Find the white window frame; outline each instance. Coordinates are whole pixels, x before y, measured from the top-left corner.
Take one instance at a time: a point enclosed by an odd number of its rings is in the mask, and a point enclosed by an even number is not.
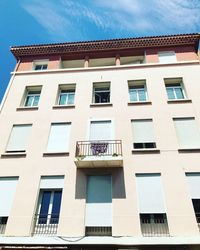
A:
[[[111,83],[110,81],[106,81],[104,82],[94,82],[93,85],[92,101],[93,104],[102,104],[111,103]],[[109,92],[109,96],[110,94],[109,99],[110,99],[109,102],[98,102],[100,103],[95,102],[95,94],[99,92],[100,93]],[[107,88],[108,86],[109,90],[96,91],[95,88]]]
[[[186,98],[184,90],[181,84],[178,85],[180,86],[174,86],[179,84],[178,83],[176,84],[168,84],[172,86],[166,86],[166,90],[171,89],[173,90],[173,93],[175,97],[174,99],[170,99],[168,98],[168,100],[182,100]],[[181,99],[177,97],[175,89],[176,90],[177,89],[181,89],[183,95],[183,99],[182,97]],[[168,97],[168,93],[167,96]]]
[[[136,103],[137,102],[144,102],[148,101],[148,96],[147,91],[146,80],[129,80],[128,83],[129,98],[130,102]],[[136,92],[137,100],[135,101],[131,101],[131,97],[130,92],[131,92],[131,88],[135,88],[134,89]],[[139,90],[144,90],[145,95],[145,99],[147,100],[144,100],[140,101],[139,98]],[[143,86],[143,88],[140,87]]]
[[[76,88],[76,84],[72,83],[73,84],[63,84],[59,85],[58,97],[56,103],[56,105],[61,106],[67,106],[74,105],[75,103],[75,98]],[[66,95],[67,95],[66,102],[65,104],[60,104],[61,94],[62,96],[62,91],[72,91],[73,89],[73,92],[69,92],[69,94],[67,92]],[[74,102],[71,104],[68,103],[69,95],[70,93],[73,93],[74,95]]]
[[[35,92],[33,90],[28,90],[24,101],[24,106],[27,107],[37,107],[38,105],[33,105],[33,104],[35,100],[35,98],[39,96],[39,100],[40,98],[41,92],[41,91],[38,90],[39,93],[40,91],[40,93],[36,94],[36,92],[35,94],[31,94],[31,92]],[[33,99],[31,103],[31,105],[26,105],[26,104],[28,97],[33,97]],[[39,105],[39,101],[38,102]]]
[[[49,59],[44,59],[40,60],[34,60],[33,63],[32,70],[36,71],[47,70],[48,68]],[[35,69],[36,67],[37,66],[40,65],[42,66],[42,68],[37,70]],[[45,69],[43,69],[44,64],[46,66],[47,64],[47,68]]]

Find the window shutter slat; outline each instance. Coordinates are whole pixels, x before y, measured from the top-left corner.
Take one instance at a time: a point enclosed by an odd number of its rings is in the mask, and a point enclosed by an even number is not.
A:
[[[17,185],[18,178],[0,178],[0,193],[1,201],[2,201],[0,205],[0,217],[5,217],[9,216],[12,205],[14,198],[15,193]]]
[[[69,147],[69,142],[70,130],[71,124],[67,123],[65,124],[52,124],[51,127],[50,132],[47,149],[48,152],[66,152],[69,150],[68,145]]]
[[[152,120],[133,120],[132,122],[132,126],[134,141],[134,143],[154,142],[155,142],[153,127]]]
[[[143,175],[138,175],[136,176],[137,190],[139,202],[139,209],[140,213],[165,213],[165,206],[164,201],[163,192],[160,175],[151,175],[145,174]]]

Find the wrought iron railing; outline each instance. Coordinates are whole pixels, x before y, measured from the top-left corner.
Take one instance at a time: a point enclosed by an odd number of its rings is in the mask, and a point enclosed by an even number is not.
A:
[[[164,214],[158,217],[153,214],[144,215],[142,214],[140,215],[141,229],[143,236],[169,236],[169,232],[167,220],[166,215]]]
[[[36,235],[55,235],[57,234],[57,230],[59,221],[59,214],[36,214],[34,219],[34,223],[33,234]]]
[[[78,141],[76,145],[76,151],[75,156],[80,158],[83,157],[83,158],[87,156],[114,156],[112,157],[118,156],[122,156],[122,144],[121,140],[104,140],[106,141],[100,140],[96,141]]]

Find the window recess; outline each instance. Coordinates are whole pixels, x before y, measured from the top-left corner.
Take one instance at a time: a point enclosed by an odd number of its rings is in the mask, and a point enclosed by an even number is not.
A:
[[[6,150],[6,153],[20,153],[26,152],[26,149],[29,137],[31,130],[32,125],[30,124],[25,124],[23,125],[13,125],[13,126],[9,139]]]
[[[145,149],[156,148],[156,144],[154,136],[153,125],[153,123],[151,119],[147,119],[143,120],[132,120],[132,124],[133,140],[134,141],[133,146],[134,149]]]
[[[96,103],[110,103],[110,83],[94,83],[93,86],[93,101],[91,102]]]
[[[147,99],[147,92],[146,85],[145,81],[129,81],[128,86],[129,84],[129,92],[130,102],[143,102],[147,101],[148,97]]]
[[[183,87],[183,83],[182,78],[172,78],[168,79],[164,79],[166,89],[168,100],[179,100],[186,99],[185,91]]]
[[[160,174],[136,174],[136,183],[139,202],[139,209],[140,217],[141,229],[143,236],[168,236],[169,234],[167,219],[164,198],[164,192],[162,187],[161,178]]]
[[[58,105],[62,106],[63,105],[72,105],[74,104],[75,92],[75,84],[67,84],[69,85],[65,84],[67,85],[59,85],[59,94],[57,104]]]
[[[3,202],[1,202],[0,209],[0,234],[4,234],[5,233],[7,221],[11,211],[14,198],[18,180],[18,178],[14,177],[1,177],[0,180],[0,196]]]
[[[47,177],[43,177],[41,178],[40,187],[40,191],[37,209],[37,211],[35,215],[34,222],[33,234],[36,235],[56,235],[59,221],[61,202],[62,196],[62,192],[64,177],[62,176],[51,176]]]

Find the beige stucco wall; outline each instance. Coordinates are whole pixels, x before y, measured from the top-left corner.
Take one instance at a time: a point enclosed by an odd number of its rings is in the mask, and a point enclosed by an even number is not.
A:
[[[112,173],[113,179],[113,236],[141,236],[136,187],[135,173],[161,173],[165,196],[166,208],[170,232],[171,236],[199,235],[198,229],[189,193],[185,172],[199,172],[200,153],[178,153],[178,145],[172,118],[177,117],[195,117],[197,123],[200,128],[200,100],[199,95],[200,89],[199,85],[200,79],[200,64],[192,64],[177,64],[177,66],[164,65],[160,67],[151,66],[123,67],[119,70],[85,69],[78,71],[60,71],[49,73],[36,72],[20,74],[15,76],[0,116],[0,154],[4,153],[10,132],[13,124],[33,124],[27,148],[27,156],[23,158],[0,158],[0,176],[20,176],[11,212],[7,226],[6,235],[26,236],[30,235],[39,192],[39,183],[41,175],[65,175],[65,182],[63,193],[58,235],[67,236],[84,236],[85,200],[85,179],[87,174],[96,173],[100,174]],[[87,132],[89,119],[114,119],[115,139],[121,139],[123,143],[123,169],[77,169],[74,161],[76,141],[87,140]],[[149,118],[150,117],[153,121],[157,146],[160,150],[161,154],[132,154],[132,140],[131,119]],[[43,157],[46,148],[51,122],[72,122],[69,156],[53,156]],[[192,103],[186,103],[168,104],[163,78],[182,77],[187,94]],[[148,94],[151,105],[128,106],[129,98],[127,80],[146,79]],[[67,83],[76,83],[75,108],[56,110],[52,108],[55,103],[59,84]],[[112,107],[90,107],[92,99],[92,82],[111,82],[111,97]],[[43,85],[38,110],[15,111],[20,104],[26,86]]]

